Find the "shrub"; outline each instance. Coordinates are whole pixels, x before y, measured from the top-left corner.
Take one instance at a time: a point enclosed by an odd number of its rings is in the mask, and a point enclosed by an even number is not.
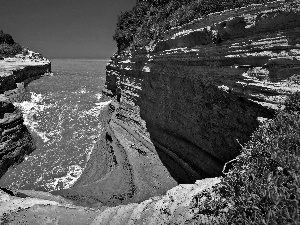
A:
[[[23,48],[22,47],[20,44],[16,43],[15,43],[12,45],[6,44],[6,43],[4,44],[0,44],[0,56],[5,57],[10,57],[15,55],[18,54],[22,53]]]
[[[11,35],[4,33],[1,29],[0,32],[0,44],[7,43],[5,44],[13,45],[15,43]]]
[[[234,207],[228,212],[227,219],[229,223],[254,224],[296,224],[299,222],[300,184],[300,131],[299,127],[300,121],[300,115],[296,114],[291,114],[284,112],[280,112],[273,121],[267,123],[255,132],[252,139],[243,150],[242,154],[238,159],[234,169],[223,181],[224,186],[227,191],[226,195],[232,199]]]
[[[271,0],[225,0],[221,1],[209,0],[138,0],[136,5],[132,10],[122,13],[118,18],[117,27],[113,39],[117,42],[118,50],[121,51],[129,47],[138,47],[146,45],[151,41],[155,41],[162,38],[164,32],[171,28],[182,25],[191,21],[192,20],[211,13],[244,6],[256,3],[265,3]]]
[[[294,112],[299,110],[299,98],[300,94],[297,92],[289,97],[286,102],[286,110],[280,111],[274,119],[265,123],[254,133],[250,142],[243,148],[240,156],[238,156],[233,169],[222,179],[221,183],[214,188],[214,196],[220,196],[214,198],[206,196],[206,200],[197,206],[199,209],[199,214],[209,214],[219,218],[223,218],[223,224],[270,224],[274,225],[291,224],[300,224],[300,129],[300,114]],[[224,208],[229,210],[224,214]]]
[[[300,92],[297,92],[289,96],[288,97],[285,102],[284,104],[285,108],[285,110],[289,112],[293,111],[296,112],[300,112]]]
[[[0,31],[0,58],[6,57],[10,57],[20,53],[22,53],[23,48],[19,44],[15,42],[11,35],[4,33],[1,29]]]

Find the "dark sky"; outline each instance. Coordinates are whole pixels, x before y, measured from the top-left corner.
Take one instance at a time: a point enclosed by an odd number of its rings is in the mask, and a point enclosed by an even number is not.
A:
[[[108,58],[117,50],[116,45],[112,38],[116,27],[117,15],[132,8],[135,4],[136,0],[0,0],[0,28],[6,33],[11,34],[15,41],[26,47],[43,55],[48,58]]]

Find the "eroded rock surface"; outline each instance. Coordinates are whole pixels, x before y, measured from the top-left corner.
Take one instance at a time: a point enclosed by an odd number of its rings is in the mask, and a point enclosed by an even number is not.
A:
[[[8,61],[0,60],[0,94],[4,94],[4,92],[9,91],[10,91],[17,88],[18,87],[17,83],[22,83],[25,85],[31,81],[31,80],[35,79],[39,76],[43,75],[43,74],[51,72],[51,64],[49,60],[43,59],[45,60],[35,61],[23,61],[19,59],[16,59],[16,61]]]
[[[240,145],[246,143],[263,118],[273,118],[274,110],[287,94],[299,89],[300,57],[299,43],[300,21],[299,3],[279,1],[263,5],[249,6],[244,8],[217,13],[208,16],[194,21],[190,24],[172,30],[165,34],[165,39],[152,46],[148,46],[148,53],[134,52],[116,56],[107,67],[107,91],[119,100],[121,105],[135,105],[146,124],[147,130],[160,158],[175,180],[181,183],[188,183],[207,177],[220,176],[224,163],[239,155]]]
[[[22,160],[26,154],[28,154],[34,150],[34,145],[31,137],[29,132],[26,127],[23,123],[23,118],[22,113],[19,109],[15,108],[13,104],[7,98],[0,94],[0,133],[1,131],[0,140],[0,177],[5,173],[10,166]]]
[[[1,60],[0,63],[0,177],[5,173],[10,166],[23,160],[25,156],[33,151],[35,147],[31,136],[27,128],[23,123],[23,116],[21,110],[14,106],[13,102],[21,101],[25,93],[24,85],[33,79],[35,79],[39,76],[51,71],[51,63],[47,60],[36,62],[28,62],[20,61],[8,62]]]
[[[177,185],[176,181],[173,179],[167,170],[162,164],[145,128],[142,124],[139,115],[133,113],[130,107],[122,107],[116,102],[107,102],[107,108],[103,112],[99,126],[102,130],[101,135],[98,139],[98,141],[94,148],[87,165],[82,175],[72,188],[52,192],[53,194],[60,195],[69,199],[73,200],[75,204],[83,205],[91,207],[97,207],[102,204],[107,205],[112,205],[127,204],[131,202],[140,202],[154,196],[163,194],[171,188]]]
[[[32,225],[37,224],[78,224],[82,225],[87,224],[104,225],[147,224],[151,225],[164,224],[184,224],[199,223],[199,221],[206,222],[216,221],[216,218],[199,214],[199,210],[195,206],[198,202],[204,200],[199,196],[205,191],[211,191],[213,186],[220,182],[220,178],[210,178],[195,182],[195,184],[186,184],[177,186],[171,189],[163,196],[152,197],[140,203],[133,203],[125,205],[120,205],[115,207],[99,206],[93,209],[80,206],[69,205],[65,200],[60,199],[50,194],[42,194],[33,190],[31,193],[25,192],[29,197],[23,198],[12,196],[0,191],[0,221],[4,223],[13,224],[28,224]]]

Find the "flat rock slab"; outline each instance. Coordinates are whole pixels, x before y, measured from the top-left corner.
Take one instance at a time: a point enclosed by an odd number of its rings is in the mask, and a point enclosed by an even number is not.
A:
[[[49,60],[37,61],[27,61],[16,59],[14,60],[16,61],[10,61],[0,60],[0,77],[2,77],[7,76],[11,74],[13,70],[16,70],[21,69],[27,66],[32,66],[45,65],[50,63],[50,61]]]

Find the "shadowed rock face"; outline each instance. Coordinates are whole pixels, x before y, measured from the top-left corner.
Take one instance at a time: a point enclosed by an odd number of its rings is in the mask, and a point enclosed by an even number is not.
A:
[[[21,161],[27,153],[28,154],[34,150],[34,145],[31,137],[29,132],[23,122],[22,112],[14,107],[14,106],[7,98],[0,94],[0,144],[0,177],[7,171],[10,166]]]
[[[219,89],[209,77],[203,76],[203,72],[213,75],[212,71],[208,68],[179,65],[175,65],[171,61],[163,64],[153,64],[150,74],[145,77],[142,87],[140,106],[141,110],[141,117],[145,119],[150,136],[152,141],[156,147],[162,161],[166,166],[174,177],[180,183],[192,183],[196,180],[211,177],[219,176],[225,162],[230,160],[239,154],[240,147],[239,143],[244,143],[249,140],[252,133],[258,126],[257,117],[272,117],[272,111],[248,100],[245,96],[238,95],[232,92],[227,92]],[[222,70],[215,70],[216,73],[222,73]]]
[[[220,176],[224,163],[238,155],[241,143],[248,141],[252,133],[259,125],[257,118],[262,117],[272,118],[273,110],[249,100],[245,95],[231,91],[222,90],[217,82],[221,82],[222,77],[228,76],[228,79],[235,79],[242,74],[245,69],[226,68],[221,70],[215,67],[192,66],[186,65],[185,55],[177,55],[177,57],[169,60],[165,58],[153,56],[152,61],[147,60],[123,63],[112,62],[107,68],[109,77],[114,76],[118,86],[116,90],[110,89],[112,93],[121,93],[120,103],[123,108],[134,105],[136,110],[145,121],[147,130],[150,134],[150,138],[161,160],[172,176],[179,183],[191,183],[198,179],[209,177]],[[121,112],[122,117],[128,117]]]

